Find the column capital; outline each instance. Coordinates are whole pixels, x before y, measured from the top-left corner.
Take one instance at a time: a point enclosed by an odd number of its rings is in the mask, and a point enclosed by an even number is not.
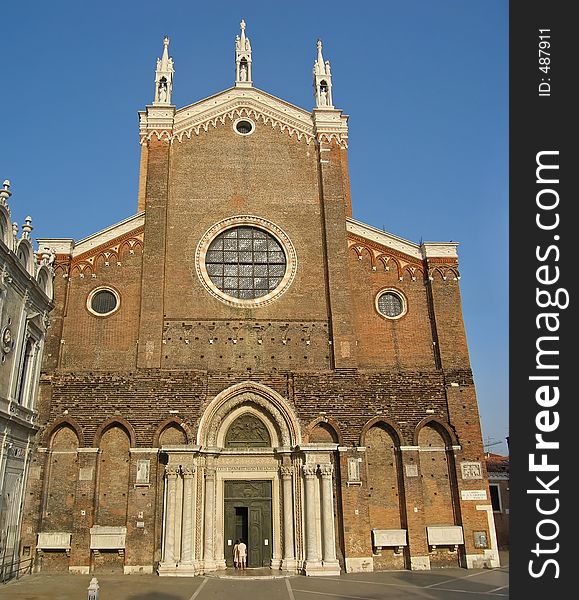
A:
[[[166,467],[165,465],[165,474],[167,478],[175,478],[175,479],[179,476],[180,472],[180,467],[171,465],[167,465]]]
[[[291,467],[284,466],[280,466],[280,473],[283,479],[290,479],[292,476],[293,472],[293,468]]]
[[[310,464],[306,464],[302,466],[302,471],[305,477],[310,478],[315,477],[317,473],[317,465]]]
[[[320,465],[319,470],[323,478],[330,478],[332,477],[333,469],[333,465],[329,464],[324,464],[326,465]]]
[[[187,467],[182,467],[181,469],[184,479],[189,479],[193,477],[196,471],[196,467],[194,466],[189,466]]]
[[[205,476],[207,480],[212,480],[216,478],[216,469],[214,468],[206,468],[205,471]]]

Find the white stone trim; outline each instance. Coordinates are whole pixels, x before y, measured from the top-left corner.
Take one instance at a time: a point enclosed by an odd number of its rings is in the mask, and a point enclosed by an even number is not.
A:
[[[423,242],[421,246],[423,257],[426,258],[436,257],[443,258],[458,258],[457,248],[459,244],[456,242]]]
[[[84,238],[75,243],[68,253],[72,254],[73,258],[102,245],[106,244],[117,238],[134,230],[144,225],[145,215],[143,211]],[[55,248],[55,252],[59,253],[57,246],[58,242],[64,251],[71,240],[46,239],[42,239],[43,244]]]
[[[478,554],[474,555],[466,555],[467,568],[480,568],[486,565],[487,567],[496,568],[500,567],[500,556],[498,550],[498,544],[492,506],[491,504],[487,504],[483,505],[476,505],[476,510],[482,511],[486,512],[491,549],[485,549],[483,555]]]
[[[403,292],[398,289],[394,287],[387,287],[378,291],[375,297],[375,309],[380,317],[389,320],[397,320],[403,317],[407,313],[408,309],[408,302],[406,296]],[[389,293],[398,297],[401,301],[402,305],[402,309],[401,313],[395,316],[390,316],[385,314],[380,311],[379,305],[379,301],[380,297],[387,293]]]
[[[124,565],[123,570],[123,574],[153,574],[153,565]]]
[[[287,401],[275,391],[262,384],[252,381],[247,381],[234,385],[219,393],[204,411],[197,433],[197,444],[206,448],[217,448],[216,441],[222,422],[231,411],[239,405],[248,402],[255,403],[269,413],[276,423],[281,433],[281,445],[285,447],[298,445],[301,441],[301,432],[297,418]]]
[[[110,286],[100,286],[95,288],[88,294],[86,302],[86,307],[89,312],[93,315],[100,318],[108,317],[115,313],[120,309],[121,303],[121,299],[120,294],[114,287]],[[92,307],[92,300],[96,294],[103,291],[107,291],[112,293],[115,297],[117,302],[114,309],[106,313],[99,313],[95,311]]]
[[[345,567],[346,573],[367,572],[374,572],[374,567],[373,569],[374,564],[372,556],[365,557],[345,558]]]
[[[375,228],[364,223],[351,218],[346,218],[346,231],[358,236],[378,243],[388,248],[399,251],[419,261],[423,258],[419,245],[407,240]]]
[[[76,574],[85,575],[89,575],[90,573],[90,566],[72,565],[70,566],[69,567],[69,573]]]
[[[430,556],[410,556],[410,562],[411,570],[431,570],[430,560]]]

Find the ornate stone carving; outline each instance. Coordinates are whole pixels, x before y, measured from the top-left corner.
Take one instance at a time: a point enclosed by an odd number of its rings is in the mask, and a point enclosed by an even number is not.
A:
[[[317,473],[317,465],[310,464],[306,464],[302,466],[302,471],[304,475],[306,478],[315,477]]]
[[[181,469],[183,476],[184,479],[189,479],[194,477],[196,471],[196,467],[194,466],[190,466],[186,467],[182,467]]]
[[[279,470],[281,475],[283,479],[289,479],[292,477],[293,473],[293,469],[292,467],[280,466]]]
[[[255,416],[251,414],[243,414],[234,421],[227,431],[225,442],[225,447],[229,448],[240,447],[271,447],[271,440],[268,431],[264,423]]]
[[[270,414],[276,424],[278,432],[281,436],[281,441],[283,446],[291,446],[291,441],[286,420],[280,411],[275,407],[271,401],[255,393],[249,392],[245,392],[226,400],[216,411],[210,421],[210,427],[207,433],[207,446],[216,446],[217,442],[217,437],[223,420],[238,406],[244,404],[252,404],[263,408],[265,412]]]
[[[46,550],[50,549],[57,550],[68,550],[71,546],[71,533],[67,532],[40,532],[38,534],[37,549]]]
[[[172,465],[167,465],[165,468],[165,474],[167,478],[176,478],[179,476],[180,472],[180,467]]]

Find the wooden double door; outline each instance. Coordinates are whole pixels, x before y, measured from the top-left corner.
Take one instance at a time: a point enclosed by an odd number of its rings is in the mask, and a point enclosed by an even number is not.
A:
[[[271,567],[272,549],[272,482],[267,480],[232,480],[224,482],[224,513],[225,517],[224,530],[224,546],[225,558],[227,566],[233,566],[233,548],[237,540],[243,540],[247,546],[247,567]]]

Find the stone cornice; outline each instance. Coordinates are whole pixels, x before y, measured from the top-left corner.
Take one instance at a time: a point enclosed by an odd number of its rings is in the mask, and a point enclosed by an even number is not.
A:
[[[428,264],[443,264],[456,266],[458,262],[457,249],[458,244],[454,242],[442,243],[426,242],[419,245],[351,218],[346,218],[346,224],[347,234],[350,247],[360,244],[372,250],[372,262],[381,254],[387,254],[395,257],[404,262],[422,267],[425,259]]]
[[[150,107],[140,113],[140,140],[142,144],[155,137],[173,142],[199,134],[226,122],[241,117],[251,118],[279,129],[300,140],[304,139],[309,144],[315,139],[330,141],[334,139],[345,148],[347,144],[347,117],[337,110],[332,110],[332,120],[325,126],[321,128],[314,114],[256,88],[234,87],[177,110],[172,118],[168,113],[160,116]]]
[[[111,239],[104,243],[94,247],[81,254],[73,256],[72,261],[72,265],[85,261],[92,262],[93,258],[101,253],[109,251],[117,252],[120,245],[125,241],[135,238],[143,240],[144,227],[142,224],[140,227]]]

